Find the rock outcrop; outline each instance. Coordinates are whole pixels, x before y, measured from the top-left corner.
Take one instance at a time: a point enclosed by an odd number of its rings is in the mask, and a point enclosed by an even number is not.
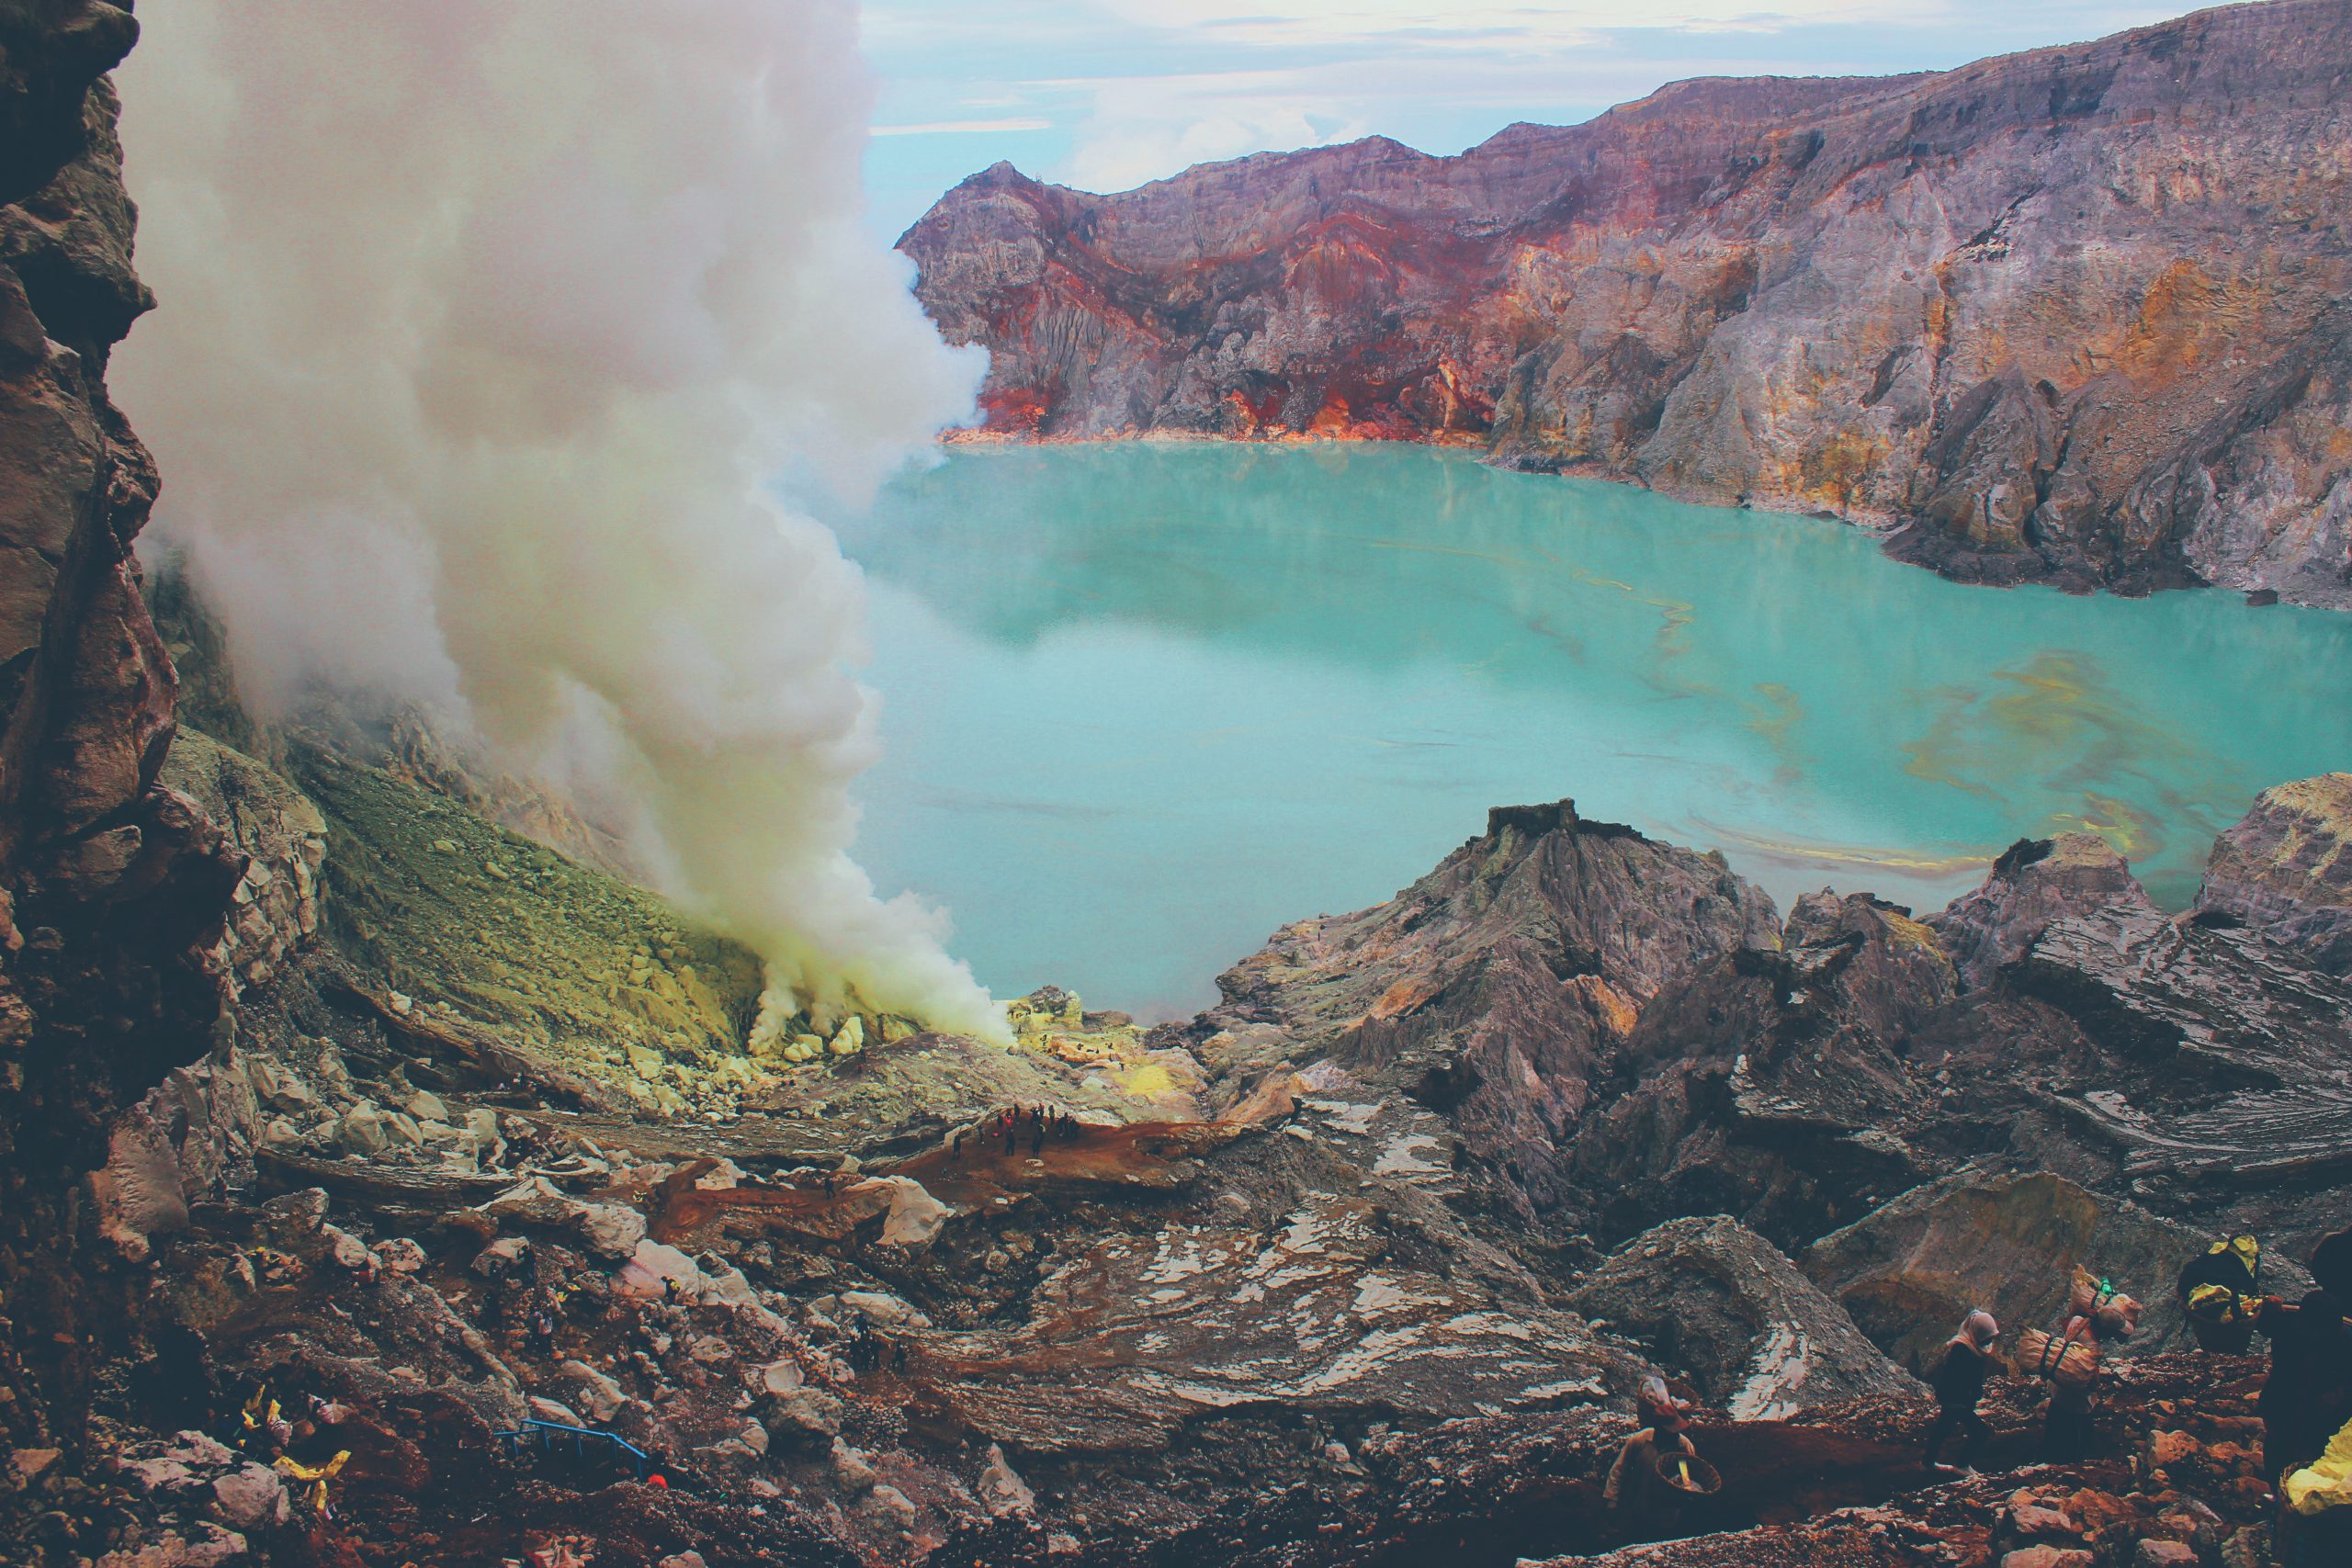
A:
[[[2051,924],[2071,915],[2091,915],[2114,908],[2137,915],[2153,915],[2156,909],[2121,856],[2107,841],[2088,833],[2068,833],[2048,840],[2018,840],[1996,859],[1985,884],[1959,898],[1929,922],[1954,960],[1962,982],[1973,988],[1990,984],[2004,966],[2019,962]]]
[[[141,598],[131,548],[157,489],[153,463],[106,394],[107,352],[151,301],[130,268],[132,210],[121,186],[113,91],[104,77],[138,33],[127,8],[86,0],[0,6],[0,1438],[78,1451],[89,1381],[139,1310],[137,1280],[111,1270],[85,1200],[84,1176],[107,1164],[110,1118],[212,1048],[227,994],[217,944],[243,862],[196,805],[160,779],[174,725],[175,676]]]
[[[2219,837],[2195,905],[2201,918],[2233,920],[2301,952],[2330,973],[2352,977],[2352,773],[2335,773],[2274,787],[2262,793],[2245,818]]]
[[[1471,1194],[1541,1228],[1611,1246],[1678,1215],[1727,1213],[1792,1253],[1923,1184],[1985,1160],[1998,1170],[2047,1170],[2100,1194],[2134,1198],[2188,1225],[2256,1222],[2304,1239],[2325,1228],[2352,1179],[2352,990],[2302,953],[2223,919],[2165,917],[2106,844],[2085,837],[2017,844],[1977,888],[1927,922],[1868,895],[1804,897],[1778,930],[1761,897],[1710,862],[1551,807],[1497,812],[1489,831],[1388,905],[1292,927],[1223,978],[1226,999],[1187,1032],[1213,1075],[1211,1103],[1330,1134],[1385,1141],[1397,1156],[1453,1168]]]
[[[1874,1202],[1915,1184],[1935,1159],[1905,1140],[1905,1132],[1937,1114],[1937,1089],[1905,1056],[1910,1036],[1955,1000],[1954,967],[1926,926],[1868,895],[1823,895],[1799,900],[1775,950],[1730,955],[1660,995],[1645,1010],[1610,1082],[1618,1092],[1598,1107],[1576,1136],[1574,1164],[1592,1229],[1613,1238],[1677,1213],[1723,1212],[1736,1215],[1783,1247],[1793,1247]]]
[[[1803,1409],[1865,1396],[1916,1394],[1921,1390],[1865,1337],[1844,1310],[1769,1243],[1732,1220],[1719,1216],[1671,1221],[1629,1241],[1575,1290],[1568,1303],[1600,1327],[1640,1343],[1651,1359],[1679,1371],[1704,1403],[1741,1420],[1781,1420]]]
[[[1392,902],[1351,915],[1298,922],[1218,980],[1225,1000],[1194,1026],[1209,1037],[1204,1055],[1239,1099],[1269,1075],[1319,1062],[1446,1113],[1482,1189],[1525,1215],[1557,1203],[1564,1190],[1563,1134],[1588,1111],[1593,1075],[1619,1054],[1645,1000],[1668,983],[1729,953],[1770,945],[1777,922],[1769,899],[1713,856],[1657,843],[1624,826],[1587,821],[1566,802],[1493,810],[1487,829]]]
[[[1904,78],[1683,82],[1570,129],[1516,125],[1457,157],[1430,158],[1385,139],[1209,165],[1114,197],[1045,186],[1001,164],[954,189],[900,241],[920,269],[919,294],[949,339],[990,349],[985,429],[1012,436],[1338,436],[1460,441],[1523,467],[1606,474],[1698,500],[1823,512],[1900,529],[1892,548],[1958,577],[2140,590],[2201,580],[2322,605],[2352,606],[2352,463],[2335,435],[2352,412],[2352,318],[2346,311],[2344,72],[2352,65],[2352,11],[2339,0],[2281,0],[2213,10],[2108,39]]]
[[[1051,988],[1026,998],[1012,1050],[876,1019],[762,1021],[758,968],[741,948],[593,866],[601,845],[390,721],[266,729],[243,714],[192,606],[170,610],[212,737],[177,729],[176,683],[127,553],[155,482],[101,383],[106,350],[140,309],[102,72],[132,32],[107,5],[0,3],[0,1559],[30,1564],[476,1563],[1306,1568],[1601,1556],[1625,1565],[2247,1562],[2266,1506],[2251,1359],[2165,1357],[2172,1274],[2215,1227],[2254,1225],[2289,1259],[2352,1213],[2352,984],[2334,957],[2342,793],[2331,780],[2276,791],[2219,848],[2198,913],[2158,911],[2112,852],[2086,840],[2018,845],[1981,888],[1929,921],[1863,894],[1801,898],[1786,919],[1721,862],[1550,806],[1511,808],[1390,903],[1290,927],[1225,976],[1217,1009],[1150,1032]],[[1394,344],[1420,344],[1427,288],[1543,236],[1480,214],[1539,211],[1582,271],[1554,274],[1508,386],[1480,355],[1370,397],[1364,429],[1532,441],[1577,385],[1664,437],[1761,363],[1804,291],[1844,267],[1864,312],[1894,274],[1857,275],[1849,224],[1939,235],[2039,136],[2054,195],[2019,199],[1968,265],[2047,268],[2097,153],[2125,285],[2158,239],[2207,234],[2203,176],[2225,152],[2237,201],[2318,200],[2333,164],[2288,181],[2266,162],[2338,112],[2319,80],[2342,8],[2288,4],[1905,83],[1701,84],[1576,132],[1518,132],[1439,169],[1396,148],[1346,149],[1193,175],[1250,254],[1321,223],[1314,246],[1249,287],[1346,301],[1395,287]],[[2191,327],[2241,310],[2260,342],[2326,268],[2293,237],[2204,295],[2172,290],[2146,344],[2065,327],[2097,374],[2052,393],[2005,371],[1934,462],[1992,485],[2007,453],[2050,445],[2051,488],[2027,518],[2043,567],[2153,581],[2166,554],[2101,555],[2108,479],[2164,457],[2162,363],[2230,420],[2234,374]],[[1980,1300],[2024,1327],[2080,1261],[2152,1303],[2140,1355],[2112,1360],[2082,1461],[1931,1486],[1917,1460],[1928,1404],[1899,1369]],[[1693,1438],[1726,1483],[1672,1521],[1611,1519],[1599,1491],[1649,1375],[1701,1401]],[[1974,355],[2029,296],[1946,269],[1933,363],[1893,357],[1861,421],[1893,432]],[[1251,325],[1248,293],[1225,292],[1235,355],[1326,355],[1329,369],[1284,391],[1305,429],[1366,361],[1333,310]],[[1153,392],[1123,355],[1182,323],[1104,272],[1139,338],[1113,340],[1041,296],[1037,344],[1081,344],[1089,399]],[[1577,381],[1559,323],[1619,308],[1600,283],[1639,231],[1658,351],[1613,345],[1602,379]],[[1182,265],[1192,241],[1102,204],[1033,192],[989,220],[1017,261],[1025,202],[1063,202],[1074,242]],[[2324,367],[2270,382],[2274,497],[2325,476],[2291,461]],[[1996,1381],[1989,1470],[2034,1457],[2035,1386]],[[2211,95],[2259,90],[2284,141],[2247,147],[2204,113]],[[2250,447],[2222,439],[2203,470],[2225,511],[2252,491]],[[1740,232],[1696,333],[1690,268]],[[1719,471],[1641,446],[1661,483],[1729,483]],[[1861,333],[1810,327],[1830,388]],[[2170,139],[2176,160],[2153,193],[2123,153]],[[1245,222],[1264,176],[1292,180],[1277,221]],[[2177,473],[2166,528],[2203,491]]]

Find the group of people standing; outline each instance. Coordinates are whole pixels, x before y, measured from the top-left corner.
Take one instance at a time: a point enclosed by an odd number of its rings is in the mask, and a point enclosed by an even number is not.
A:
[[[2182,1269],[2176,1290],[2192,1333],[2202,1350],[2244,1355],[2259,1333],[2270,1341],[2270,1365],[2256,1405],[2265,1426],[2264,1461],[2280,1506],[2274,1530],[2274,1556],[2280,1568],[2342,1568],[2352,1562],[2352,1229],[2323,1239],[2310,1259],[2313,1289],[2293,1303],[2259,1290],[2260,1248],[2252,1236],[2234,1236],[2217,1243]],[[2129,1337],[2137,1324],[2138,1305],[2099,1282],[2087,1295],[2079,1275],[2065,1321],[2055,1334],[2031,1330],[2020,1338],[2020,1371],[2052,1384],[2042,1442],[2044,1459],[2064,1461],[2082,1459],[2091,1436],[2092,1399],[2103,1345]],[[2000,1330],[1990,1313],[1971,1311],[1945,1347],[1929,1378],[1939,1409],[1926,1436],[1926,1462],[1946,1473],[1956,1468],[1940,1462],[1945,1445],[1956,1432],[1962,1437],[1961,1464],[1973,1464],[1990,1434],[1977,1409],[1989,1374],[2001,1363],[1995,1348]]]
[[[1024,1142],[1033,1156],[1042,1154],[1046,1141],[1072,1142],[1079,1134],[1080,1124],[1075,1117],[1056,1107],[1016,1105],[992,1113],[972,1126],[958,1129],[950,1136],[950,1154],[960,1161],[968,1150],[982,1156],[1001,1149],[1004,1155],[1013,1155]]]
[[[2346,1568],[2352,1563],[2352,1228],[2323,1239],[2309,1261],[2313,1288],[2292,1303],[2259,1289],[2260,1248],[2250,1236],[2218,1241],[2180,1272],[2178,1300],[2200,1349],[2218,1354],[2246,1354],[2258,1333],[2268,1339],[2270,1364],[2256,1407],[2265,1424],[2264,1462],[2279,1505],[2273,1533],[2277,1568]],[[2039,1457],[2062,1463],[2085,1458],[2093,1435],[2094,1395],[2107,1348],[2134,1334],[2141,1304],[2106,1281],[2077,1269],[2056,1330],[2028,1329],[2018,1337],[2014,1362],[2000,1354],[2001,1325],[1983,1307],[1968,1311],[1927,1372],[1939,1408],[1925,1435],[1925,1463],[1930,1471],[1952,1475],[1980,1460],[1992,1434],[1978,1408],[1993,1373],[2009,1369],[2050,1384]],[[1654,1536],[1671,1528],[1687,1498],[1706,1495],[1722,1483],[1690,1441],[1689,1407],[1652,1376],[1636,1396],[1643,1425],[1624,1440],[1604,1486],[1604,1504],[1615,1533]],[[1944,1462],[1945,1449],[1956,1436],[1961,1441],[1957,1464]]]

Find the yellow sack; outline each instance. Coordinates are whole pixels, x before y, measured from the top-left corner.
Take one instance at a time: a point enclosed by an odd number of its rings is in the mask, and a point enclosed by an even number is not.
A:
[[[2244,1316],[2251,1316],[2259,1303],[2256,1299],[2244,1296],[2223,1285],[2207,1284],[2195,1287],[2189,1293],[2187,1308],[2192,1316],[2209,1324],[2227,1324]]]
[[[2347,1422],[2333,1438],[2320,1458],[2312,1464],[2290,1473],[2282,1487],[2289,1506],[2299,1515],[2315,1516],[2335,1507],[2352,1506],[2352,1422]]]
[[[299,1482],[311,1483],[331,1479],[338,1475],[351,1456],[350,1450],[338,1450],[327,1463],[317,1466],[306,1465],[287,1457],[281,1457],[275,1461],[275,1467],[283,1475]]]

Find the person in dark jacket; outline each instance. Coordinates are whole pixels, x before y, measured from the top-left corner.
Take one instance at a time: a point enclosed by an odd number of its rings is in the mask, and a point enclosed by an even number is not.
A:
[[[2313,1253],[2309,1268],[2316,1288],[2290,1306],[2275,1297],[2262,1302],[2256,1324],[2271,1341],[2270,1368],[2256,1406],[2265,1423],[2265,1470],[2281,1489],[2287,1475],[2317,1461],[2335,1433],[2352,1420],[2352,1228],[2327,1236]],[[2282,1506],[2273,1529],[2274,1559],[2284,1568],[2332,1568],[2352,1559],[2352,1520],[2336,1517],[2352,1510],[2332,1509],[2319,1516],[2300,1516]]]
[[[2270,1368],[2256,1406],[2266,1424],[2265,1456],[2267,1472],[2275,1479],[2318,1458],[2331,1437],[2352,1415],[2352,1228],[2325,1237],[2311,1258],[2311,1271],[2316,1288],[2291,1306],[2274,1297],[2266,1299],[2259,1309],[2258,1325],[2271,1338]]]
[[[1993,1347],[1999,1334],[1997,1321],[1982,1308],[1970,1311],[1948,1343],[1930,1382],[1939,1409],[1927,1434],[1925,1459],[1929,1469],[1949,1474],[1973,1468],[1990,1434],[1977,1409],[1993,1360]],[[1941,1450],[1955,1430],[1963,1438],[1959,1467],[1940,1462]]]

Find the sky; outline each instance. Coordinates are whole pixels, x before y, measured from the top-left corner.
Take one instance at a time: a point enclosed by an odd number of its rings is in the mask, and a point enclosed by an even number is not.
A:
[[[871,224],[892,240],[959,179],[1002,159],[1036,176],[1093,191],[1123,190],[1204,161],[1385,134],[1431,153],[1454,153],[1517,120],[1573,124],[1679,78],[1724,74],[1874,74],[1952,67],[1984,56],[2092,38],[2180,14],[2188,5],[2106,0],[864,0],[863,43],[882,81],[867,167]]]

